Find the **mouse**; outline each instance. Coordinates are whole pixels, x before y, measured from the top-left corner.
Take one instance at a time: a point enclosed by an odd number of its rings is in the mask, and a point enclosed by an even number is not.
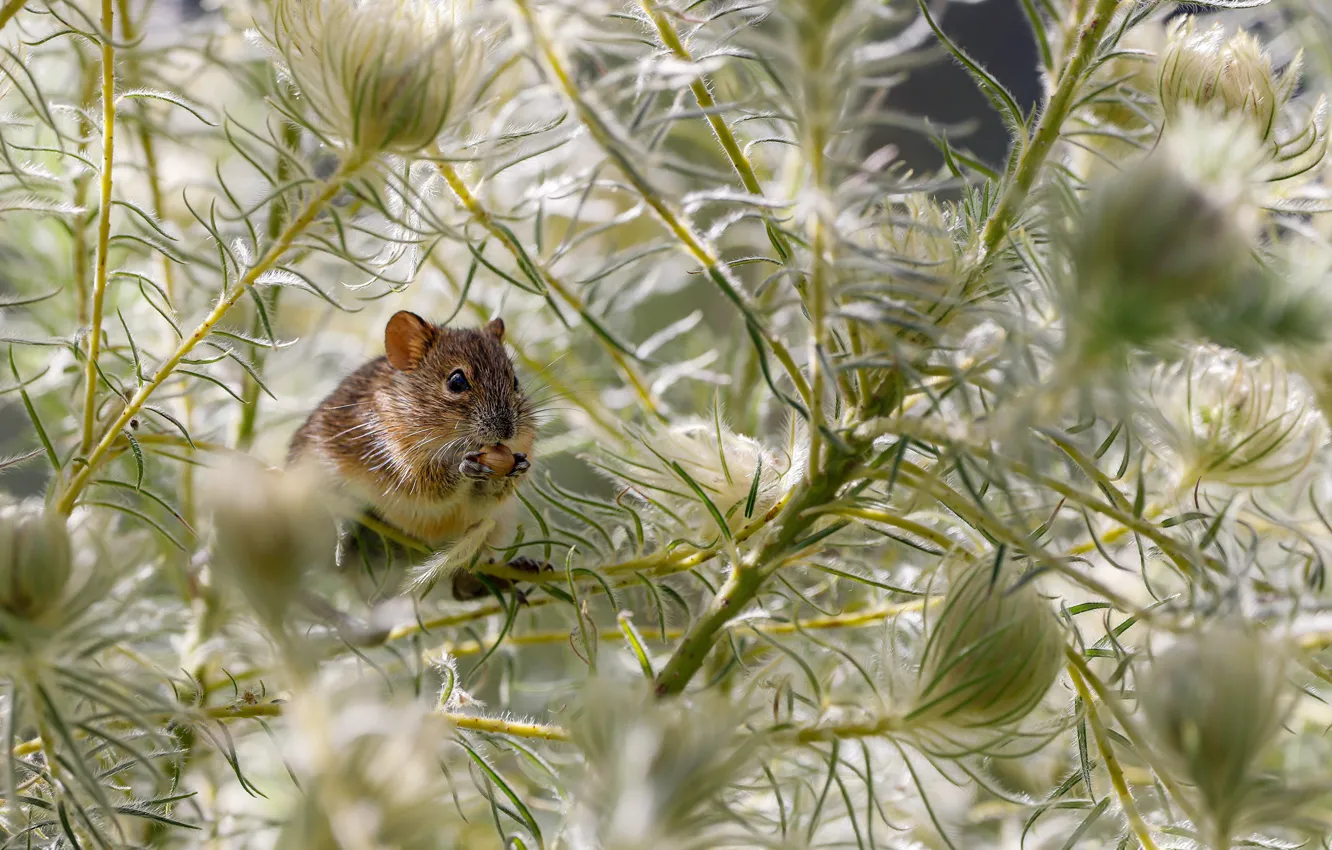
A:
[[[400,310],[389,319],[384,332],[384,355],[372,359],[343,379],[318,405],[292,437],[287,466],[315,463],[373,516],[432,547],[444,546],[488,519],[502,527],[520,482],[531,468],[536,429],[535,409],[522,387],[504,343],[505,324],[499,317],[480,328],[451,328],[429,322],[414,313]]]

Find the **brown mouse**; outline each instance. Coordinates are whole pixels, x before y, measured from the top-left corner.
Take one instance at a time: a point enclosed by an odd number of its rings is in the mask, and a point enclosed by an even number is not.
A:
[[[529,470],[536,426],[534,408],[524,393],[503,343],[505,325],[498,317],[482,328],[452,329],[430,323],[410,312],[400,311],[391,318],[385,329],[385,355],[370,361],[344,379],[297,431],[289,449],[288,464],[317,462],[380,519],[429,544],[441,545],[457,538],[483,520],[500,520],[523,474]]]

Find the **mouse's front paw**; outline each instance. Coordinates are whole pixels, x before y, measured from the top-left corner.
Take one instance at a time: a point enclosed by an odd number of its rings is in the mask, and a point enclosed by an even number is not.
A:
[[[511,471],[507,473],[506,477],[517,477],[525,473],[531,468],[531,464],[525,453],[513,452],[514,465]]]
[[[459,472],[465,477],[480,480],[487,480],[494,476],[494,471],[487,465],[480,460],[482,452],[468,452],[459,466]]]

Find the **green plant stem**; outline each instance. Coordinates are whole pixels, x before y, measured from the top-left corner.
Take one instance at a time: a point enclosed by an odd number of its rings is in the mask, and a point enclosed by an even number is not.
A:
[[[820,476],[822,469],[822,441],[825,424],[824,400],[826,393],[825,359],[827,334],[827,290],[826,233],[820,210],[815,209],[811,222],[810,257],[811,269],[808,301],[812,331],[810,341],[809,366],[812,378],[809,432],[809,461],[806,472],[807,477]],[[816,158],[816,192],[821,192],[822,159],[820,146],[817,155],[812,149],[809,155]]]
[[[72,512],[81,491],[129,421],[142,409],[152,394],[170,376],[185,357],[202,341],[254,283],[286,254],[296,237],[306,230],[337,193],[348,178],[365,163],[359,159],[347,159],[307,202],[300,215],[284,228],[279,237],[259,259],[245,273],[229,293],[224,293],[213,309],[190,334],[183,338],[173,353],[158,368],[152,377],[139,388],[118,417],[108,427],[79,472],[75,475],[57,503],[58,510],[67,515]]]
[[[72,234],[73,246],[72,267],[77,305],[76,312],[80,327],[87,325],[89,304],[88,291],[89,280],[87,229],[88,218],[81,213],[72,220]],[[84,108],[79,115],[79,125],[81,140],[78,145],[78,151],[81,156],[87,152],[88,146],[86,139],[92,135],[93,127],[85,115],[92,110],[100,76],[100,66],[82,62],[83,52],[80,45],[78,49],[82,65],[80,91],[80,102]],[[74,204],[80,210],[85,209],[91,178],[90,172],[81,172],[74,180]]]
[[[1145,761],[1190,820],[1199,827],[1206,822],[1198,811],[1183,794],[1182,790],[1162,763],[1156,749],[1150,746],[1134,721],[1092,671],[1081,653],[1071,647],[1065,647],[1065,654],[1071,669],[1076,669],[1086,684],[1090,686],[1102,704],[1107,707],[1141,758]]]
[[[1072,108],[1084,76],[1095,57],[1099,44],[1109,25],[1120,0],[1096,0],[1095,5],[1078,27],[1075,49],[1061,73],[1057,85],[1044,110],[1030,141],[1024,145],[1013,173],[1004,192],[982,231],[981,244],[981,260],[986,259],[1006,238],[1030,192],[1034,186]]]
[[[96,416],[98,371],[97,364],[100,352],[105,293],[107,281],[113,183],[112,168],[113,163],[115,118],[113,25],[114,21],[114,0],[101,0],[101,23],[104,33],[101,44],[102,148],[99,213],[95,268],[92,296],[92,310],[85,366],[85,389],[83,425],[80,451],[86,454],[92,446]]]
[[[242,404],[236,434],[236,447],[243,450],[248,449],[253,443],[262,393],[260,383],[247,373],[244,378],[242,388]],[[289,214],[288,204],[285,199],[276,199],[267,221],[267,236],[270,241],[276,241]],[[299,127],[289,123],[283,127],[282,144],[289,150],[294,149],[299,141]],[[278,186],[284,185],[291,177],[291,166],[287,158],[279,156],[276,166],[276,182]],[[267,348],[259,347],[255,349],[253,369],[262,376],[267,357]],[[275,320],[282,290],[276,287],[271,294],[268,306],[270,323]],[[264,330],[256,307],[256,314],[251,325],[252,336],[258,337]]]
[[[746,626],[761,634],[770,635],[796,634],[811,630],[853,629],[876,625],[905,613],[930,607],[943,597],[919,599],[903,603],[875,606],[839,614],[808,618],[792,622],[755,623],[749,621]],[[568,643],[569,629],[513,634],[505,639],[506,646],[527,646]],[[445,652],[455,657],[460,657],[480,654],[490,648],[488,644],[474,640],[460,643],[445,643],[433,652]],[[598,631],[597,636],[601,641],[618,641],[623,639],[623,633],[618,629],[607,628]],[[670,641],[677,640],[685,635],[684,629],[667,629],[664,640]],[[662,641],[661,633],[650,629],[642,631],[642,637],[649,641]]]
[[[537,273],[545,285],[581,315],[588,316],[586,306],[577,293],[551,272],[545,263],[530,256],[516,240],[511,230],[498,224],[494,216],[477,197],[452,163],[440,162],[437,168],[457,199],[474,219],[506,248],[520,265],[530,265]],[[624,354],[600,334],[594,334],[605,352],[634,389],[646,410],[659,420],[666,421],[657,401],[637,369]]]
[[[801,548],[799,541],[821,516],[815,510],[833,499],[858,465],[858,454],[868,446],[856,444],[849,453],[831,450],[822,476],[801,481],[792,496],[776,519],[773,533],[760,548],[734,563],[731,572],[704,612],[693,624],[656,679],[656,693],[660,696],[680,694],[700,668],[718,637],[730,620],[739,615],[757,593],[768,576],[795,551]]]
[[[891,714],[886,714],[878,718],[860,723],[849,723],[827,726],[815,726],[794,730],[791,737],[799,743],[807,744],[853,738],[877,737],[905,732],[910,727],[902,717]]]
[[[27,0],[8,0],[0,8],[0,29],[3,29],[24,5]]]
[[[136,136],[144,157],[144,167],[153,213],[160,222],[166,222],[166,211],[156,148],[156,140],[147,123],[147,107],[140,101],[137,106],[140,118]],[[195,493],[195,469],[193,464],[187,463],[181,467],[181,513],[186,523],[192,526],[197,520]],[[177,291],[174,264],[164,253],[158,252],[158,258],[168,305],[173,310],[177,308]],[[122,40],[127,43],[134,43],[137,35],[130,9],[130,0],[116,0]],[[190,393],[181,398],[182,420],[187,432],[193,432],[194,399]],[[132,85],[137,82],[138,62],[132,53],[126,57]],[[192,455],[194,449],[187,446],[186,451]]]
[[[726,298],[739,309],[756,344],[766,344],[783,367],[807,408],[812,402],[810,386],[784,342],[760,321],[746,297],[730,278],[720,258],[665,200],[647,180],[622,149],[612,131],[582,95],[553,44],[538,23],[528,0],[515,0],[527,23],[537,49],[560,89],[576,109],[583,124],[602,148],[615,162],[625,177],[666,228],[701,265]]]
[[[437,712],[436,716],[442,717],[459,729],[550,741],[569,741],[569,733],[560,727],[544,724],[520,722],[501,718],[485,717],[452,712]],[[283,715],[284,705],[276,703],[265,703],[243,704],[213,707],[204,710],[205,714],[214,719],[228,719],[274,717]]]
[[[1077,667],[1071,665],[1068,669],[1074,685],[1082,700],[1088,724],[1092,727],[1094,737],[1121,806],[1143,850],[1158,850],[1148,827],[1137,808],[1124,777],[1123,771],[1114,752],[1106,729],[1100,721],[1094,704],[1095,700]],[[1086,791],[1090,797],[1093,793],[1089,787]]]
[[[724,118],[716,109],[717,104],[711,93],[707,76],[699,72],[689,87],[715,136],[747,191],[760,198],[764,197],[764,192],[751,162],[744,152]],[[693,57],[683,43],[669,16],[655,0],[640,0],[640,5],[649,17],[663,44],[679,60],[693,64]],[[788,240],[775,226],[766,210],[763,215],[769,239],[780,259],[786,261],[794,254]]]

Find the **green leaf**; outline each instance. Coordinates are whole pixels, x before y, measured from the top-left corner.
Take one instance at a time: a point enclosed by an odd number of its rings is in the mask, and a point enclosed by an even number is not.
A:
[[[136,463],[136,479],[135,488],[136,492],[142,490],[142,484],[144,476],[144,453],[137,439],[128,431],[124,431],[123,434],[128,441]]]
[[[18,385],[17,387],[26,411],[32,423],[55,474],[59,477],[61,470],[61,465],[57,454],[26,391],[26,386],[19,374],[15,361],[12,346],[9,350],[9,362],[11,371]]]
[[[468,753],[490,781],[509,799],[521,818],[520,822],[538,843],[538,846],[544,848],[544,840],[538,824],[527,807],[520,798],[497,772],[476,751],[466,740],[460,738],[459,743]]]
[[[649,656],[645,648],[643,638],[632,622],[632,612],[622,611],[617,616],[617,623],[629,646],[638,661],[646,679],[650,681],[655,678],[655,673]]]

